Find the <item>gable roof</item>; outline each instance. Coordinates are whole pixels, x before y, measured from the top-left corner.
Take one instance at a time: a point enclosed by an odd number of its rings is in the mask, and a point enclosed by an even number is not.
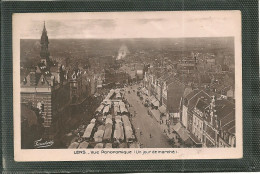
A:
[[[197,102],[196,107],[198,109],[202,112],[204,112],[209,105],[210,104],[210,100],[204,100],[204,98],[199,98]]]
[[[50,83],[45,77],[46,76],[42,75],[41,76],[37,84],[37,87],[49,87]]]
[[[204,98],[204,100],[210,101],[211,99],[211,98],[205,91],[201,90],[200,91],[198,90],[193,90],[192,92],[188,94],[188,95],[184,98],[188,100],[188,106],[187,104],[188,110],[189,110],[193,109],[197,103],[199,98]]]
[[[172,74],[173,73],[169,73],[167,71],[165,74],[161,76],[158,80],[163,81],[170,77]]]

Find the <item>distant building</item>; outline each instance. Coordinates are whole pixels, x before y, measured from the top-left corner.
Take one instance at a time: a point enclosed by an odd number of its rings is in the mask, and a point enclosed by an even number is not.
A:
[[[136,74],[137,80],[142,80],[144,77],[144,65],[142,64],[136,64],[135,67]]]
[[[179,61],[177,65],[177,71],[180,73],[187,73],[185,74],[195,73],[196,69],[197,71],[196,65],[197,67],[197,61],[198,61],[196,57],[196,56],[191,57],[193,58],[184,58]]]

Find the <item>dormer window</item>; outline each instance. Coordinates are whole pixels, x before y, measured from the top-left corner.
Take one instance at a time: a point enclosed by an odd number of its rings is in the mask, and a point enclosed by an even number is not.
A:
[[[27,81],[26,76],[23,81],[24,85],[28,82]]]
[[[44,78],[42,78],[41,83],[44,84],[45,83]]]

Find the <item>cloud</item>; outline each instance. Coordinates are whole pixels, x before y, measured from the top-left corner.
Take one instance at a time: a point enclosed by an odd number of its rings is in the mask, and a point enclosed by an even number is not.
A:
[[[172,37],[201,37],[232,36],[233,34],[232,30],[236,27],[236,21],[227,14],[221,13],[193,12],[182,13],[180,12],[172,13],[168,12],[162,13],[156,13],[92,13],[70,14],[50,15],[52,14],[44,15],[39,15],[40,17],[35,17],[39,14],[32,15],[23,19],[23,25],[19,26],[20,32],[22,38],[32,38],[39,39],[43,28],[43,21],[45,20],[49,38],[51,39],[60,38],[149,38]],[[208,16],[201,13],[209,14]]]

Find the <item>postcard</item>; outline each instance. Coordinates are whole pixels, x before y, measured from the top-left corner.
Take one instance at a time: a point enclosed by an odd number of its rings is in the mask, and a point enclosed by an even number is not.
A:
[[[158,11],[154,12],[90,12],[58,13],[13,13],[13,61],[14,154],[15,161],[81,161],[104,160],[157,160],[202,159],[237,159],[243,157],[242,104],[242,66],[241,11]]]

